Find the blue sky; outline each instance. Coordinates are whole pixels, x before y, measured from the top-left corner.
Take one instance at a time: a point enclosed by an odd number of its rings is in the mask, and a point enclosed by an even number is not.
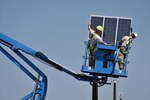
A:
[[[150,47],[148,42],[150,35],[149,31],[150,15],[149,11],[150,7],[150,0],[109,0],[111,1],[103,0],[62,0],[64,1],[56,0],[0,0],[0,32],[5,34],[30,47],[37,51],[41,51],[45,54],[51,59],[75,71],[80,73],[80,70],[83,63],[82,55],[84,54],[84,41],[88,38],[87,24],[92,14],[97,15],[116,16],[125,17],[129,17],[133,18],[133,29],[138,33],[139,37],[135,40],[130,53],[129,58],[130,62],[128,66],[129,76],[128,78],[120,78],[117,87],[117,92],[123,92],[125,100],[148,100],[150,97],[149,93],[150,89],[148,83],[150,83],[149,73],[150,69],[149,64],[149,55]],[[92,90],[90,84],[87,82],[77,81],[72,77],[63,72],[61,72],[43,64],[40,62],[27,55],[48,77],[48,89],[47,93],[46,100],[91,100],[91,92]],[[0,73],[0,100],[18,100],[22,97],[31,92],[34,86],[34,82],[29,78],[17,67],[10,61],[0,52],[0,66],[1,64]],[[112,85],[106,85],[99,88],[99,100],[112,100]]]

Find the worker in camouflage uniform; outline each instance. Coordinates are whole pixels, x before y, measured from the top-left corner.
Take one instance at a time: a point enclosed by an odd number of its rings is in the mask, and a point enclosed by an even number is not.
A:
[[[97,42],[103,44],[107,45],[108,44],[104,42],[101,36],[103,29],[104,28],[100,25],[97,26],[95,32],[91,27],[91,23],[88,24],[89,38],[89,44],[88,42],[89,46],[88,44],[89,59],[89,65],[92,69],[94,67],[95,63],[96,48],[96,46]]]
[[[120,51],[119,49],[118,57],[119,71],[121,73],[123,69],[124,71],[126,63],[126,58],[128,51],[130,48],[133,41],[133,38],[134,40],[137,36],[137,33],[133,32],[129,35],[131,36],[124,36],[120,42],[119,43]]]

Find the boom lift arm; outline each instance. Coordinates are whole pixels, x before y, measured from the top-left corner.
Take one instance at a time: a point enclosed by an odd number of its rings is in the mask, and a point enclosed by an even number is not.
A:
[[[50,59],[45,55],[41,52],[37,51],[34,50],[22,44],[7,36],[1,33],[0,34],[0,43],[8,47],[14,51],[20,51],[20,50],[32,56],[40,61],[45,64],[47,64],[47,65],[52,67],[60,71],[62,71],[74,77],[79,80],[90,81],[94,80],[92,76],[88,76],[84,74],[79,74],[65,67],[64,66],[57,63]]]
[[[37,98],[36,100],[44,100],[46,95],[47,89],[47,79],[46,75],[42,72],[29,60],[19,51],[22,51],[26,53],[39,60],[45,64],[54,68],[60,71],[62,71],[72,76],[78,80],[86,81],[91,82],[98,82],[100,85],[101,86],[105,84],[102,79],[103,78],[96,77],[89,75],[83,74],[79,74],[57,63],[50,59],[41,52],[37,51],[34,50],[24,45],[9,37],[1,33],[0,34],[0,51],[5,55],[14,63],[24,72],[33,80],[37,83],[36,84],[34,90],[29,95],[25,96],[22,100],[27,100],[31,98],[31,100],[35,100],[35,97]],[[21,59],[22,59],[38,73],[38,78],[37,78],[22,65],[3,48],[2,45],[6,46],[16,53]],[[42,77],[42,81],[40,81],[40,76]],[[39,95],[37,97],[37,94],[41,94]]]

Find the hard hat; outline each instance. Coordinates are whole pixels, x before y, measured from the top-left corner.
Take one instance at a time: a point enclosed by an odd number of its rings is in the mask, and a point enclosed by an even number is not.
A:
[[[132,33],[135,37],[135,39],[138,35],[138,34],[134,32]]]
[[[96,28],[97,30],[102,31],[103,29],[104,28],[100,25],[99,24]]]

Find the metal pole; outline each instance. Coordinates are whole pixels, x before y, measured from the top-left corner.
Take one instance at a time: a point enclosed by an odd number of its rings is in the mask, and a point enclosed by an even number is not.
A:
[[[113,86],[113,100],[116,100],[116,83],[114,81]]]
[[[92,100],[98,100],[98,83],[97,82],[93,82],[92,91]]]
[[[116,78],[113,78],[112,82],[113,84],[113,100],[116,100],[116,90],[117,86],[115,85],[120,81]]]

